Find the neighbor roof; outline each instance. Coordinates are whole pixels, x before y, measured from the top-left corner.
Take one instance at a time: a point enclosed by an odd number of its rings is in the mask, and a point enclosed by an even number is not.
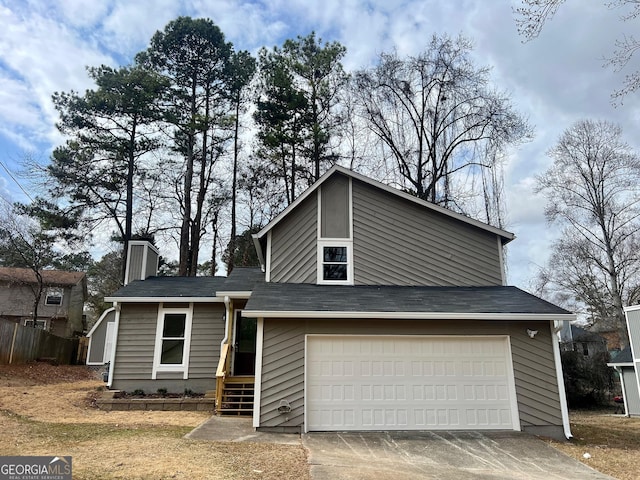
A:
[[[213,300],[216,295],[216,291],[226,282],[226,277],[150,277],[145,280],[136,280],[121,288],[110,296],[105,298],[106,301],[114,302],[119,301],[131,302],[135,301],[140,302],[147,300],[151,300],[167,302],[178,301],[187,301],[187,299],[204,299]]]
[[[41,274],[43,278],[43,282],[47,285],[66,286],[73,286],[77,284],[86,277],[85,273],[79,272],[52,270],[41,270]],[[25,268],[4,267],[0,267],[0,282],[37,283],[37,279],[33,270]]]
[[[342,316],[354,318],[445,318],[468,319],[474,318],[575,320],[574,314],[515,287],[503,286],[477,287],[372,286],[336,286],[326,285],[265,283],[257,285],[243,310],[243,315],[251,317],[305,317],[338,318]]]
[[[606,364],[610,366],[629,365],[633,366],[633,360],[632,356],[631,347],[627,346],[615,356],[616,357]]]

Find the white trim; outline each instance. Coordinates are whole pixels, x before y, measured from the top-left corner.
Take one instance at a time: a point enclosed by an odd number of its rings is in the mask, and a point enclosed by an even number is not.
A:
[[[470,339],[492,339],[501,338],[504,342],[506,347],[505,351],[507,364],[507,376],[509,396],[509,402],[512,419],[512,429],[515,431],[521,431],[519,412],[517,401],[517,393],[515,383],[515,375],[513,365],[513,358],[511,347],[510,336],[506,334],[490,335],[431,335],[425,334],[421,335],[401,334],[305,334],[304,357],[304,405],[303,432],[308,434],[307,410],[309,389],[307,388],[308,368],[309,363],[308,352],[308,342],[310,337],[342,338],[347,337],[372,338],[412,338],[435,339],[457,339],[461,338]]]
[[[349,176],[348,189],[348,201],[349,223],[349,238],[353,241],[353,199],[352,192],[353,190],[352,185],[353,179]]]
[[[103,364],[106,364],[109,358],[114,347],[114,340],[115,340],[114,336],[115,326],[114,322],[107,322],[105,326],[105,340],[103,350]],[[111,342],[111,350],[107,352],[107,347]]]
[[[498,249],[499,264],[501,275],[502,285],[505,286],[507,285],[506,270],[504,259],[504,248],[499,236],[496,238]]]
[[[225,331],[224,336],[220,343],[221,349],[220,351],[222,352],[224,345],[228,342],[229,338],[230,322],[231,313],[233,309],[232,303],[228,295],[224,297],[225,311]]]
[[[573,436],[571,432],[566,394],[564,383],[563,371],[562,367],[558,336],[555,333],[555,323],[550,323],[551,340],[553,351],[559,395],[564,434],[567,439],[571,439]]]
[[[324,238],[317,240],[317,262],[316,266],[317,278],[316,280],[318,285],[354,285],[353,242],[351,239],[336,239]],[[347,251],[347,259],[346,263],[347,269],[347,280],[325,280],[323,277],[324,255],[324,247],[345,247]]]
[[[224,297],[218,296],[214,296],[212,297],[105,297],[105,302],[134,303],[224,303]]]
[[[115,364],[117,347],[117,343],[119,332],[119,327],[121,311],[121,305],[114,301],[115,315],[115,320],[114,341],[113,348],[110,361],[108,380],[107,385],[108,388],[111,388],[113,381],[113,377],[115,369]]]
[[[635,378],[636,379],[637,391],[640,392],[640,361],[638,358],[638,353],[636,353],[636,347],[634,344],[633,334],[629,333],[629,343],[633,365]],[[629,318],[626,312],[640,310],[640,305],[635,305],[631,307],[624,308],[627,332],[631,332]],[[624,396],[626,400],[626,391]]]
[[[263,344],[264,336],[264,318],[257,318],[256,343],[255,377],[254,394],[253,423],[254,428],[260,427],[260,413],[262,369]]]
[[[188,379],[191,337],[192,332],[193,304],[191,302],[187,308],[165,308],[163,303],[159,303],[158,310],[152,372],[152,379],[155,380],[159,372],[176,372],[183,373],[183,379]],[[182,364],[161,364],[162,344],[162,337],[164,324],[165,314],[185,314],[185,327]]]
[[[252,291],[216,291],[216,297],[222,297],[226,298],[227,297],[235,299],[248,299],[251,297]]]
[[[607,363],[607,366],[615,368],[618,367],[634,367],[634,365],[632,362],[616,363],[615,361],[613,362]]]
[[[243,310],[242,315],[246,317],[262,317],[267,318],[308,319],[312,318],[325,319],[397,319],[452,320],[523,320],[530,321],[534,320],[547,321],[572,321],[576,319],[576,314],[570,314],[500,313],[438,312],[373,312],[331,311],[283,311]]]
[[[266,254],[265,275],[265,282],[271,282],[271,275],[272,243],[272,233],[270,230],[267,235],[267,244],[266,248],[267,250]]]

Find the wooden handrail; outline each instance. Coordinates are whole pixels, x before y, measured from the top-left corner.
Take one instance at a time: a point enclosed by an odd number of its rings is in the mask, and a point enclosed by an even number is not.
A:
[[[220,411],[223,395],[224,386],[224,382],[227,372],[228,358],[231,344],[227,343],[222,346],[220,356],[219,362],[216,373],[216,409]]]
[[[226,375],[226,371],[227,359],[230,348],[230,344],[226,343],[222,346],[219,362],[216,373],[216,377],[223,377]]]

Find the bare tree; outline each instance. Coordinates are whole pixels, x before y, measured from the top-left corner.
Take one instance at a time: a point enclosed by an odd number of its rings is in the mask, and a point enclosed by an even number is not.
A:
[[[465,212],[465,196],[472,194],[471,184],[482,170],[501,168],[494,160],[508,147],[529,138],[532,132],[526,120],[512,108],[508,95],[491,87],[488,67],[476,67],[471,59],[472,43],[463,37],[434,36],[426,50],[416,57],[399,58],[397,54],[381,54],[378,66],[355,73],[355,91],[359,97],[360,113],[383,145],[385,155],[395,160],[397,171],[407,189],[420,198]]]
[[[563,237],[554,244],[548,275],[560,288],[571,292],[585,304],[592,322],[610,326],[618,332],[623,347],[629,343],[624,318],[623,305],[632,302],[640,280],[640,159],[622,139],[622,129],[617,125],[604,121],[582,120],[567,129],[549,153],[555,162],[546,172],[538,177],[537,190],[547,196],[546,214],[548,221],[563,226]]]
[[[522,0],[522,6],[514,9],[518,31],[525,41],[529,41],[538,37],[547,21],[551,20],[565,0]],[[622,71],[629,63],[640,46],[640,41],[633,36],[626,34],[616,40],[611,56],[605,59],[604,66],[612,68],[617,72]],[[626,75],[621,88],[614,91],[611,95],[612,101],[614,105],[622,104],[623,100],[626,95],[634,92],[640,88],[640,71],[637,70]],[[634,20],[640,16],[640,0],[611,0],[603,4],[610,9],[618,9],[630,7],[630,11],[619,16],[621,21],[627,22]]]

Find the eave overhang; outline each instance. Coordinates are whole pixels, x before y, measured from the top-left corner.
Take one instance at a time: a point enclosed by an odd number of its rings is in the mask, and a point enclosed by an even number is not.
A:
[[[547,314],[525,313],[475,313],[463,312],[459,313],[449,312],[391,312],[317,311],[276,311],[242,310],[242,316],[252,318],[314,319],[368,319],[413,320],[460,320],[533,321],[575,321],[577,317],[575,314]]]

